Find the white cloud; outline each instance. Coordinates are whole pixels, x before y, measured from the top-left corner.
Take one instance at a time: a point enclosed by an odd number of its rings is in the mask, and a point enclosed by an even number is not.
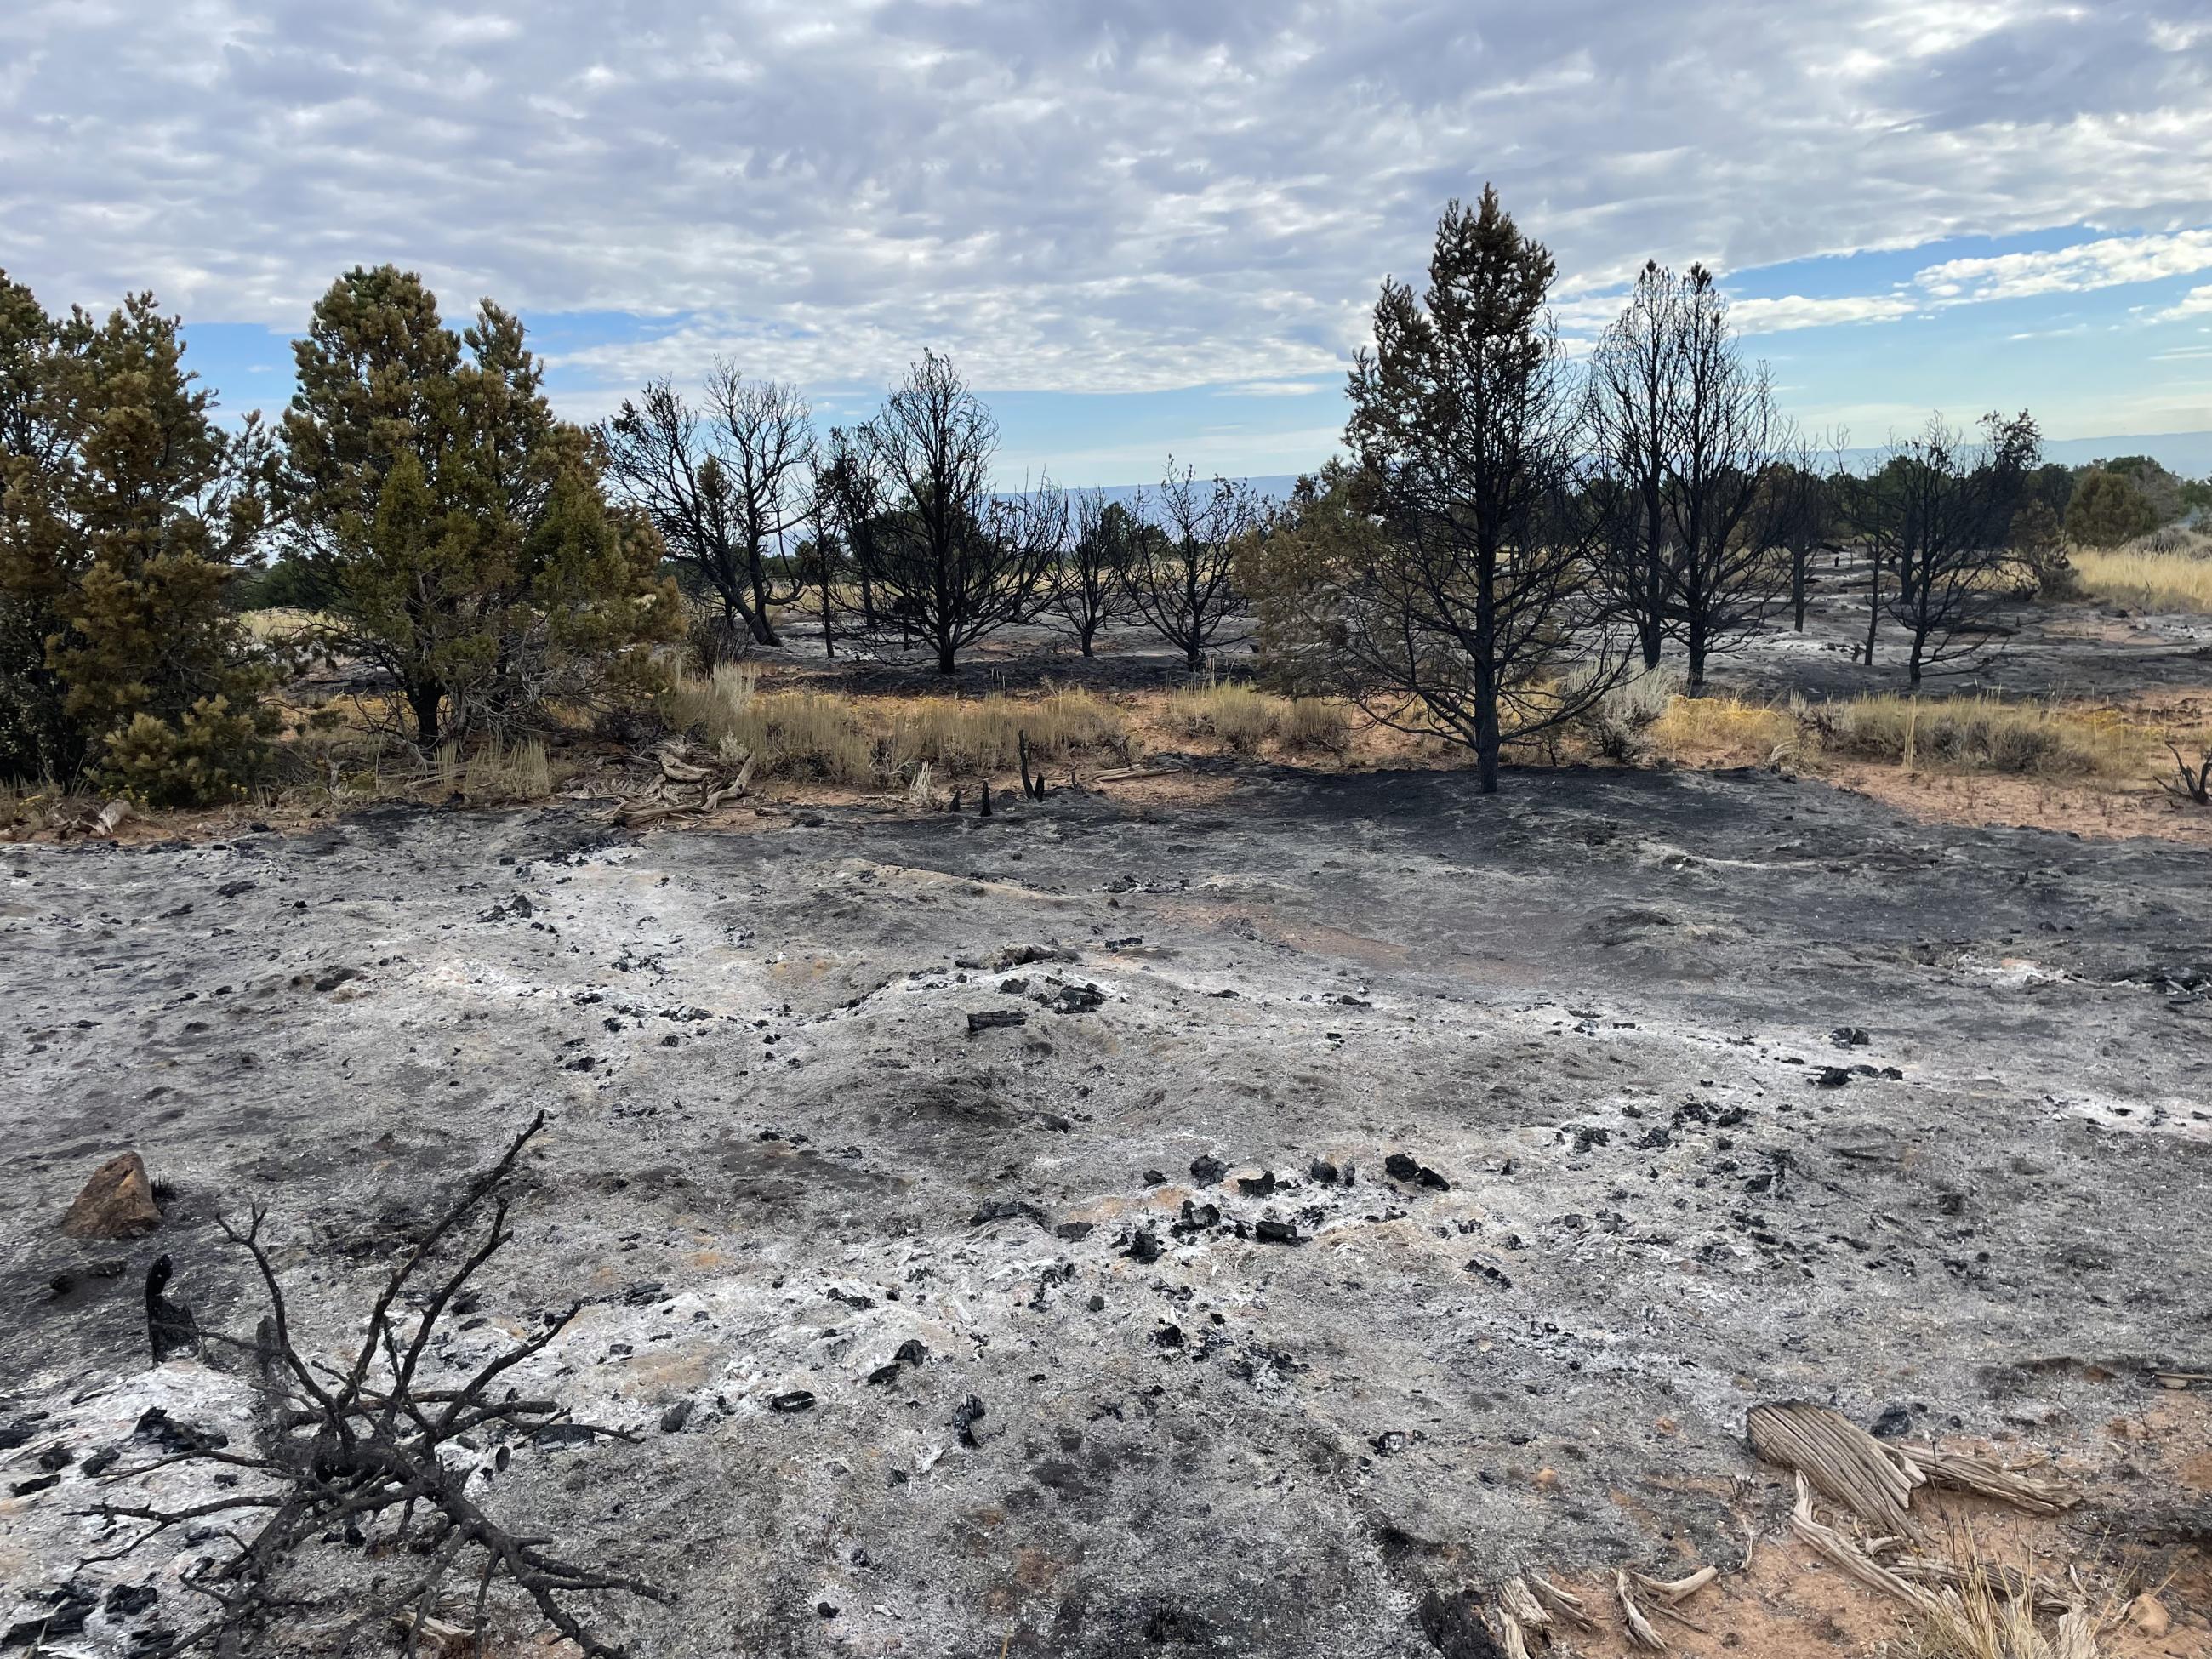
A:
[[[422,269],[456,312],[482,293],[536,312],[617,311],[672,319],[666,332],[568,354],[571,366],[620,385],[727,350],[752,369],[825,388],[879,389],[927,344],[944,349],[986,387],[1103,390],[1336,382],[1384,271],[1416,276],[1438,204],[1494,178],[1522,221],[1553,245],[1573,295],[1613,289],[1648,257],[1738,270],[1814,255],[2087,223],[2112,228],[2109,254],[1952,263],[1934,285],[1868,297],[1745,300],[1738,314],[1763,332],[1904,316],[1914,303],[2117,281],[2194,246],[2172,228],[2212,222],[2212,44],[2196,0],[2136,0],[2124,9],[2013,0],[1692,0],[1525,6],[1517,0],[478,0],[464,14],[434,0],[185,0],[161,8],[95,0],[16,0],[0,9],[0,206],[9,268],[50,303],[105,302],[145,285],[190,317],[300,326],[314,296],[349,263],[395,259]]]
[[[2212,316],[2212,285],[2195,287],[2175,305],[2158,313],[2157,321],[2179,320],[2198,316]]]
[[[1328,380],[1310,381],[1252,380],[1219,388],[1215,396],[1257,398],[1283,398],[1303,397],[1341,392],[1344,381],[1340,378]]]
[[[2212,228],[2091,240],[2063,248],[1948,261],[1922,270],[1913,279],[1914,287],[1936,299],[1951,302],[2013,299],[2057,293],[2077,293],[2191,274],[2212,268]]]
[[[1741,331],[1747,334],[1768,333],[1841,324],[1895,321],[1915,314],[1921,308],[1911,300],[1895,295],[1752,298],[1734,301],[1729,312]]]

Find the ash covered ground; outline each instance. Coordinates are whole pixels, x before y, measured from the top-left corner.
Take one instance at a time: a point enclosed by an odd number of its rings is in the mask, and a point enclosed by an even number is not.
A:
[[[204,1328],[251,1331],[262,1304],[212,1218],[264,1200],[307,1343],[345,1347],[395,1249],[541,1107],[517,1229],[444,1357],[479,1360],[574,1298],[589,1305],[524,1381],[638,1438],[518,1446],[483,1501],[680,1593],[674,1607],[608,1601],[596,1620],[634,1653],[1413,1656],[1435,1652],[1412,1613],[1429,1589],[1738,1558],[1787,1508],[1741,1444],[1746,1407],[1779,1395],[1833,1402],[1857,1419],[2072,1455],[2144,1401],[2147,1367],[2212,1371],[2212,878],[2190,848],[1915,823],[1860,799],[1771,775],[1533,771],[1488,799],[1457,774],[1313,777],[1249,769],[1217,805],[1150,809],[1072,793],[984,820],[844,811],[765,815],[742,830],[617,836],[588,812],[392,812],[226,843],[0,851],[8,1205],[0,1224],[0,1479],[30,1484],[58,1445],[58,1481],[0,1502],[0,1625],[125,1585],[57,1650],[110,1655],[193,1613],[173,1571],[213,1546],[172,1540],[96,1567],[87,1459],[130,1440],[144,1412],[250,1433],[248,1376],[222,1353],[151,1365],[139,1286],[161,1252]],[[66,1240],[55,1224],[92,1167],[127,1146],[164,1186],[165,1220],[135,1244]],[[2086,1526],[2172,1508],[2176,1494],[2124,1463],[2101,1474]]]

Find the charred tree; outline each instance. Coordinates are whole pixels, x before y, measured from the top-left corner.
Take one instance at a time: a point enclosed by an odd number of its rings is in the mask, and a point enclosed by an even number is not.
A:
[[[1231,629],[1242,605],[1234,581],[1237,550],[1261,526],[1261,513],[1249,489],[1218,477],[1202,484],[1188,465],[1178,473],[1171,459],[1158,496],[1141,499],[1137,512],[1148,532],[1127,568],[1126,579],[1134,609],[1159,636],[1182,653],[1186,667],[1195,672],[1211,651],[1243,641],[1251,635]]]
[[[1070,498],[1073,540],[1059,562],[1050,592],[1049,607],[1085,659],[1094,655],[1097,635],[1104,626],[1131,613],[1128,573],[1145,551],[1152,535],[1137,514],[1096,489],[1078,492]]]
[[[895,504],[875,520],[873,554],[876,586],[904,635],[918,635],[934,653],[939,673],[956,672],[960,652],[1006,626],[1033,618],[1043,603],[1065,535],[1066,501],[1048,481],[1016,495],[994,494],[990,471],[998,445],[996,422],[947,361],[931,353],[910,369],[906,382],[854,437]]]
[[[1474,750],[1484,793],[1496,790],[1502,745],[1544,733],[1578,716],[1619,680],[1626,660],[1605,625],[1607,605],[1592,565],[1596,540],[1577,462],[1584,447],[1577,398],[1547,305],[1555,264],[1544,246],[1523,236],[1488,187],[1475,209],[1452,203],[1440,221],[1425,296],[1387,281],[1375,312],[1373,349],[1361,351],[1351,375],[1347,444],[1360,462],[1358,488],[1371,527],[1313,577],[1326,586],[1307,613],[1324,618],[1328,648],[1348,689],[1375,719],[1401,730],[1441,734]]]
[[[804,489],[813,454],[812,427],[805,403],[795,386],[746,380],[725,362],[713,368],[702,402],[696,407],[666,380],[651,382],[598,430],[610,485],[621,498],[643,512],[659,532],[672,559],[690,585],[718,608],[727,639],[768,645],[780,643],[773,624],[774,608],[796,599],[800,590],[787,545],[805,517]]]

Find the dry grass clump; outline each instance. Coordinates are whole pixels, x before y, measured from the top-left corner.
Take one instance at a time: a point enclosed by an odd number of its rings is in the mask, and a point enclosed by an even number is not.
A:
[[[554,771],[544,742],[533,738],[509,746],[494,738],[468,751],[452,743],[436,749],[424,773],[404,781],[425,786],[441,797],[458,793],[467,800],[528,802],[549,798],[555,787]]]
[[[1237,752],[1251,753],[1271,738],[1293,747],[1340,748],[1347,734],[1344,710],[1334,702],[1318,697],[1285,697],[1256,690],[1247,685],[1210,679],[1206,683],[1170,694],[1163,714],[1168,728],[1188,738],[1210,738]]]
[[[258,643],[285,643],[294,641],[329,623],[327,613],[294,607],[272,607],[240,612],[240,619],[247,633]]]
[[[1806,745],[1806,733],[1798,715],[1788,706],[1708,696],[1696,698],[1677,696],[1649,728],[1649,738],[1656,751],[1677,762],[1734,757],[1771,765],[1798,756]]]
[[[757,775],[802,775],[841,785],[860,786],[872,782],[876,774],[877,746],[851,701],[829,694],[804,691],[760,693],[757,671],[747,664],[719,664],[709,677],[681,676],[667,695],[665,711],[670,724],[696,735],[725,756],[751,756]]]
[[[1905,764],[2040,776],[2089,776],[2121,761],[2127,728],[2114,717],[2070,712],[2044,704],[2008,703],[1990,696],[1929,700],[1889,695],[1823,706],[1813,714],[1827,747],[1844,756]]]
[[[2063,1582],[2039,1577],[2031,1559],[2013,1565],[1992,1559],[1970,1530],[1951,1542],[1945,1587],[1927,1595],[1924,1609],[1915,1615],[1905,1648],[1911,1659],[2098,1659],[2100,1633],[2119,1624],[2122,1605],[2115,1595],[2094,1596],[2082,1588],[2078,1572],[2069,1572]],[[2051,1628],[2039,1627],[2039,1613]]]
[[[1127,724],[1116,708],[1087,691],[1054,688],[1036,699],[1021,699],[994,693],[980,698],[927,697],[891,704],[884,748],[887,769],[903,776],[921,762],[945,771],[994,772],[1013,769],[1018,764],[1020,738],[1027,736],[1032,763],[1067,761],[1079,754],[1099,750],[1126,751]]]
[[[2076,549],[2070,553],[2072,567],[2081,587],[2094,599],[2147,611],[2212,614],[2212,531],[2171,526],[2115,550]]]
[[[669,694],[664,709],[670,724],[701,738],[726,756],[752,755],[757,775],[800,776],[858,788],[909,778],[925,763],[943,774],[1001,772],[1017,766],[1021,737],[1027,735],[1032,763],[1065,762],[1082,753],[1103,750],[1125,755],[1127,723],[1112,705],[1085,690],[1054,690],[1034,700],[994,694],[977,698],[937,696],[872,702],[837,694],[802,690],[761,692],[752,667],[726,663],[708,678],[680,678]]]

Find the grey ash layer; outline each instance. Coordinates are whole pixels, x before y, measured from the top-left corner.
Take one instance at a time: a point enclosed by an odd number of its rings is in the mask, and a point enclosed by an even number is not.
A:
[[[1218,810],[1146,812],[1066,794],[985,821],[829,811],[744,832],[615,837],[583,815],[387,813],[226,845],[0,854],[7,1168],[0,1419],[33,1424],[4,1471],[55,1443],[76,1457],[52,1488],[0,1504],[0,1554],[18,1615],[88,1548],[83,1463],[150,1407],[246,1432],[244,1377],[190,1358],[150,1368],[137,1287],[161,1251],[202,1325],[250,1331],[259,1308],[211,1215],[267,1199],[310,1342],[344,1340],[396,1243],[540,1106],[553,1116],[507,1250],[452,1338],[457,1364],[579,1297],[591,1304],[526,1382],[641,1439],[520,1447],[486,1501],[680,1591],[677,1607],[608,1605],[600,1621],[639,1655],[833,1652],[1415,1656],[1428,1648],[1407,1614],[1420,1595],[1527,1565],[1562,1571],[1740,1556],[1744,1522],[1724,1503],[1748,1403],[1781,1395],[2064,1448],[2130,1407],[2144,1363],[2203,1362],[2210,1351],[2212,885],[2197,850],[1913,824],[1862,799],[1765,775],[1528,773],[1486,801],[1461,776],[1245,777]],[[167,1191],[164,1225],[131,1246],[63,1240],[55,1224],[93,1165],[135,1146]],[[209,1547],[87,1570],[83,1589],[153,1583],[161,1600],[92,1613],[79,1644],[121,1654],[131,1630],[188,1616],[167,1567]]]

